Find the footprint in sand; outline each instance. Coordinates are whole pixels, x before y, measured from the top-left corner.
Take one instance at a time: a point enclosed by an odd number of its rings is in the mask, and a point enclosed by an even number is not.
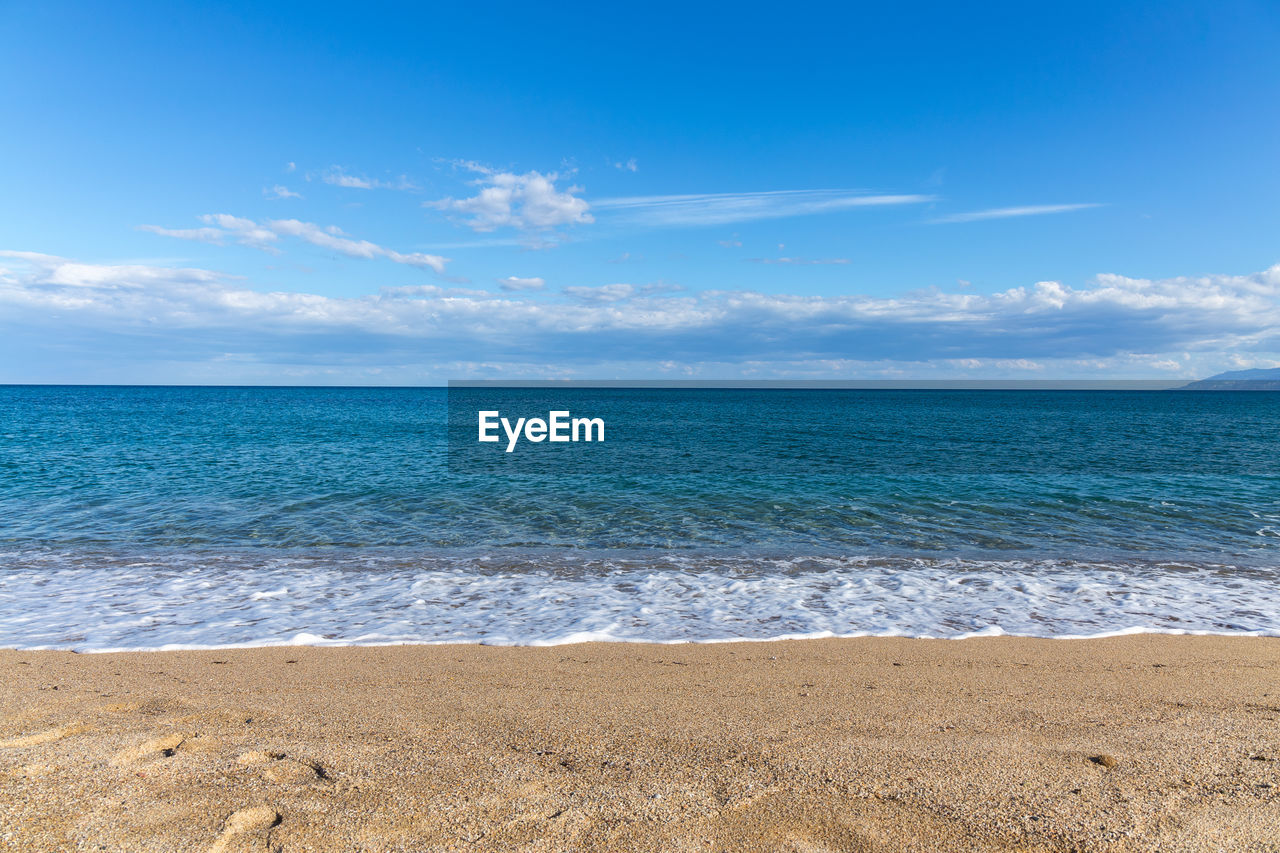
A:
[[[208,853],[258,853],[269,850],[269,836],[271,829],[280,822],[281,816],[275,808],[267,805],[261,805],[241,809],[231,814],[225,821],[223,831],[208,851]]]
[[[126,765],[153,758],[171,756],[186,739],[185,735],[177,734],[171,734],[149,740],[137,746],[120,751],[112,758],[110,763],[114,766]]]
[[[143,703],[136,702],[115,702],[106,704],[101,707],[103,711],[114,713],[125,713],[139,710]]]
[[[273,782],[291,784],[302,784],[314,782],[328,778],[322,766],[318,763],[310,760],[290,758],[284,753],[276,751],[259,751],[255,750],[241,754],[236,760],[238,764],[250,766],[264,766],[263,777]]]
[[[89,726],[77,724],[50,729],[28,735],[0,741],[0,748],[19,748],[39,745],[55,741],[90,730]]]

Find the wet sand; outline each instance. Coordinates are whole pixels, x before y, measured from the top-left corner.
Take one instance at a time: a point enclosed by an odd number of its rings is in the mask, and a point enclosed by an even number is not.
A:
[[[0,848],[13,850],[246,851],[617,850],[959,851],[980,850],[1280,850],[1280,639],[1130,635],[1086,642],[1001,638],[948,641],[873,639],[686,645],[589,644],[540,648],[449,646],[266,649],[105,654],[0,651]]]

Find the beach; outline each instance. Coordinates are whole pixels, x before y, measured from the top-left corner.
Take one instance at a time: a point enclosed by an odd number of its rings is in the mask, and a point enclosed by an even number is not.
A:
[[[509,2],[349,4],[0,2],[0,92],[12,130],[0,136],[0,837],[0,853],[972,853],[1280,853],[1280,170],[1280,1],[1085,4],[823,3],[746,8]]]
[[[12,650],[0,651],[0,840],[12,850],[246,851],[607,850],[1280,850],[1280,641],[1268,638],[1144,634],[1085,641],[997,637],[943,640],[880,638],[701,644],[588,643],[541,647],[438,645],[321,648],[283,647],[92,654]]]

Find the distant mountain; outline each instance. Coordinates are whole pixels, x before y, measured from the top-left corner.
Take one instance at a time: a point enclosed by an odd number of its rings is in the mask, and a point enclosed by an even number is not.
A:
[[[1181,390],[1255,390],[1280,391],[1280,368],[1270,368],[1266,369],[1250,369],[1226,372],[1182,386]]]

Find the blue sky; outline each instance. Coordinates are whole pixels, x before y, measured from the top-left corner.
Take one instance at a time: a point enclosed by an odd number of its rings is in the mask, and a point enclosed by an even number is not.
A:
[[[0,381],[110,382],[429,383],[467,376],[1193,376],[1235,367],[1280,365],[1280,6],[1263,2],[1192,3],[712,5],[485,5],[91,4],[6,2],[0,5],[0,252]]]

